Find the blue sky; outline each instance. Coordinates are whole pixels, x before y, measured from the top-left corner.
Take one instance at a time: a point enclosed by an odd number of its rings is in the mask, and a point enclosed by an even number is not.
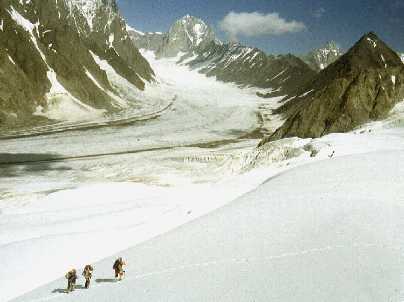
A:
[[[263,15],[276,13],[287,22],[296,21],[304,24],[305,28],[300,31],[274,35],[263,33],[257,36],[238,35],[238,40],[244,44],[260,48],[269,53],[304,53],[313,48],[318,47],[330,40],[336,40],[344,49],[348,48],[366,32],[374,31],[394,49],[404,52],[404,0],[117,0],[119,7],[129,24],[140,30],[147,31],[167,31],[170,25],[177,19],[187,14],[199,17],[211,25],[215,30],[220,39],[225,40],[229,38],[219,25],[223,18],[232,11],[239,13],[247,13],[258,12]]]

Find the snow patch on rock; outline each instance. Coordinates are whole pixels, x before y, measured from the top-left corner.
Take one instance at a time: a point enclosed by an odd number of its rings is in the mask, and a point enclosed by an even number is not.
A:
[[[70,94],[58,80],[55,72],[52,69],[47,72],[47,76],[51,84],[51,87],[48,93],[46,94],[48,105],[46,109],[39,105],[34,115],[43,116],[49,119],[53,120],[74,122],[81,121],[92,120],[102,118],[105,113],[105,110],[99,110],[85,104]]]

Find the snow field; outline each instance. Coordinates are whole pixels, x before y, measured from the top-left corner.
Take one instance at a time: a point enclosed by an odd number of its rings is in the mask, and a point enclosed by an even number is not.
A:
[[[238,140],[239,135],[257,128],[257,108],[263,101],[256,96],[253,89],[240,89],[234,85],[220,83],[181,66],[175,66],[176,59],[155,61],[151,53],[145,55],[159,75],[158,83],[146,90],[144,97],[174,99],[173,106],[157,119],[126,127],[95,129],[8,140],[0,146],[0,153],[52,155],[71,158],[69,160],[31,165],[1,166],[0,199],[0,259],[8,259],[0,264],[0,302],[12,299],[43,285],[40,289],[21,297],[16,301],[123,301],[128,298],[140,301],[267,301],[268,297],[275,301],[396,301],[401,292],[401,270],[400,265],[402,205],[402,169],[396,163],[401,162],[403,155],[402,109],[399,104],[388,121],[372,123],[349,134],[335,134],[314,140],[286,139],[255,149],[258,140]],[[78,291],[71,296],[51,292],[65,286],[64,273],[73,267],[80,268],[88,263],[96,263],[96,278],[110,278],[112,258],[103,259],[117,253],[129,258],[128,279],[120,285],[97,283],[92,291]],[[231,142],[203,147],[192,145],[227,140]],[[275,99],[265,101],[269,109],[278,105]],[[281,121],[274,118],[273,127]],[[228,204],[217,212],[208,213]]]
[[[100,280],[88,291],[79,290],[69,295],[52,292],[65,286],[65,280],[59,279],[15,301],[160,301],[269,301],[368,301],[401,301],[403,289],[402,277],[403,221],[404,213],[403,192],[404,170],[398,163],[404,159],[404,151],[382,152],[349,156],[322,161],[292,169],[271,178],[251,192],[235,200],[231,204],[164,235],[120,253],[128,262],[127,279],[118,284]],[[116,255],[96,263],[96,279],[111,279],[111,267]]]

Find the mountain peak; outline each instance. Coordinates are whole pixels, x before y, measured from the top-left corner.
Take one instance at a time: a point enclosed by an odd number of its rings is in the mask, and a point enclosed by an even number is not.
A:
[[[196,17],[189,15],[191,14],[187,14],[180,19],[181,20],[185,20],[194,19],[198,19]]]
[[[170,29],[169,33],[176,35],[185,32],[186,36],[190,41],[193,45],[197,46],[207,38],[209,38],[213,34],[213,30],[201,19],[188,14],[177,21]]]
[[[370,32],[366,34],[360,39],[359,43],[368,43],[371,47],[376,48],[378,43],[380,39],[379,38],[375,32]]]
[[[397,53],[384,43],[373,31],[366,34],[344,55],[320,73],[311,81],[300,89],[299,94],[278,109],[278,113],[285,113],[288,117],[286,121],[272,136],[270,140],[294,136],[303,137],[317,137],[332,133],[350,131],[354,128],[370,121],[386,117],[395,104],[403,99],[403,89],[404,77],[402,63]]]
[[[328,47],[339,47],[336,41],[332,40],[330,41],[328,41],[325,45]]]
[[[192,52],[198,48],[203,48],[213,41],[217,40],[215,34],[210,26],[208,25],[202,20],[196,17],[187,14],[172,25],[167,35],[167,38],[162,48],[159,52],[159,56],[166,56],[171,57],[176,55],[181,52],[187,53]]]
[[[364,38],[379,39],[378,35],[373,31],[371,31],[367,33],[362,37]]]
[[[342,56],[343,52],[342,50],[335,41],[329,41],[323,46],[319,48],[313,50],[306,55],[301,58],[314,70],[319,71],[324,69],[328,66],[334,62],[340,57]]]
[[[398,66],[402,65],[400,58],[395,51],[393,51],[390,47],[386,45],[384,41],[379,38],[377,34],[373,32],[369,32],[362,37],[343,57],[343,63],[349,63],[352,68],[384,68]]]

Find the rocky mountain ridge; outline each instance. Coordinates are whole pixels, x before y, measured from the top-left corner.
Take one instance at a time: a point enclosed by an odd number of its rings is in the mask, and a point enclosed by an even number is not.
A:
[[[166,38],[166,34],[164,34],[160,32],[142,32],[135,29],[129,26],[127,26],[127,31],[134,43],[137,48],[142,49],[147,49],[155,52],[162,48],[163,46],[163,42]]]
[[[260,95],[265,97],[274,96],[287,95],[293,92],[309,78],[316,74],[307,65],[298,58],[292,55],[269,56],[259,49],[249,47],[236,43],[220,43],[212,42],[207,47],[195,53],[192,58],[185,57],[186,64],[193,68],[197,68],[200,72],[209,76],[213,76],[222,81],[235,83],[241,86],[252,86],[267,90],[266,94]]]
[[[72,0],[4,0],[0,4],[0,127],[16,127],[48,122],[50,118],[60,119],[92,118],[122,109],[121,97],[108,80],[105,70],[99,66],[101,61],[110,67],[121,77],[139,89],[144,89],[145,82],[153,79],[154,74],[150,66],[134,46],[126,30],[126,23],[117,10],[116,2],[112,0],[92,0],[88,1]]]
[[[291,55],[269,56],[264,52],[256,48],[247,47],[237,43],[224,43],[218,40],[211,27],[200,19],[188,15],[176,21],[166,34],[144,34],[134,30],[130,32],[134,43],[137,47],[147,49],[155,52],[158,58],[180,56],[178,63],[187,65],[209,76],[213,76],[221,81],[234,83],[241,86],[254,86],[268,91],[259,95],[266,97],[292,94],[299,86],[315,75],[314,71],[298,57]]]
[[[339,59],[321,72],[306,85],[302,86],[297,95],[284,101],[284,105],[280,107],[277,113],[283,114],[287,119],[281,127],[271,136],[263,141],[261,145],[269,141],[295,136],[305,138],[319,137],[331,133],[350,131],[359,126],[370,121],[385,118],[393,107],[404,98],[404,65],[395,51],[388,47],[374,32],[365,35],[345,54]]]

